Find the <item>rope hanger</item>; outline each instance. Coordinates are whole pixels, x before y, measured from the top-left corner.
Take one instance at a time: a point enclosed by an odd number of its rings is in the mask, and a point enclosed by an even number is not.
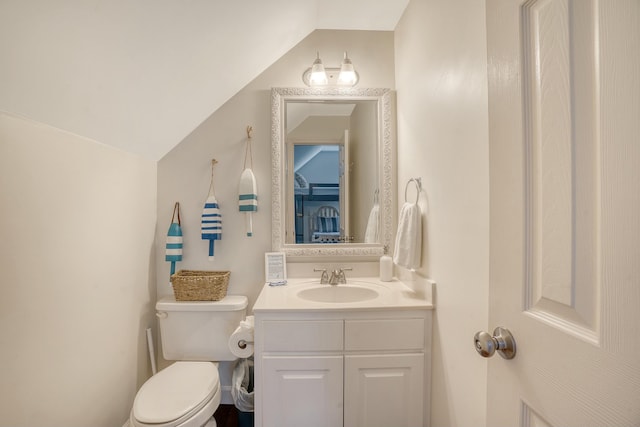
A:
[[[219,162],[215,159],[212,159],[211,164],[211,177],[209,191],[208,195],[213,195],[215,198],[214,179],[214,166]]]
[[[245,152],[244,165],[244,169],[248,168],[247,167],[247,157],[249,157],[250,161],[250,166],[252,170],[253,168],[253,160],[251,144],[252,138],[252,133],[253,131],[252,126],[248,125],[246,129],[247,137],[247,142]]]

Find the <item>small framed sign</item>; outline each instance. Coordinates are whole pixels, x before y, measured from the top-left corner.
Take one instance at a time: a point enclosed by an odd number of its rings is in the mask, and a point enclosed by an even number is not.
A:
[[[286,260],[284,252],[270,252],[265,254],[265,274],[267,283],[286,283],[287,278],[286,269]]]

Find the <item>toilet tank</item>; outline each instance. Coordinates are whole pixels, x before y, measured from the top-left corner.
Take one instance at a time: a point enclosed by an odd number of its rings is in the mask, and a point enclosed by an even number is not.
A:
[[[245,318],[248,301],[247,296],[233,296],[229,295],[218,301],[176,301],[174,296],[163,297],[157,302],[156,307],[159,323],[163,355],[166,360],[205,361],[228,361],[238,359],[229,350],[228,341],[230,336]]]

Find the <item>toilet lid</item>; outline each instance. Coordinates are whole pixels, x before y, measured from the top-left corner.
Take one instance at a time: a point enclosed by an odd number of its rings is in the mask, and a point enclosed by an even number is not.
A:
[[[133,414],[135,419],[143,423],[154,424],[168,423],[199,409],[215,395],[219,387],[219,379],[217,366],[210,362],[176,362],[150,378],[141,388],[136,396],[133,406]]]

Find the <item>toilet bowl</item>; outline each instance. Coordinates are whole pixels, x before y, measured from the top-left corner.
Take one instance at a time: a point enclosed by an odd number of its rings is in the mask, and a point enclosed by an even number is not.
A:
[[[135,398],[129,421],[130,427],[200,427],[204,426],[213,427],[217,424],[212,417],[220,402],[221,392],[217,364],[210,362],[176,362],[149,379],[141,388]]]
[[[227,296],[219,301],[178,302],[172,295],[159,300],[156,305],[161,335],[163,355],[166,360],[177,361],[156,374],[144,383],[136,395],[129,419],[129,427],[215,427],[216,423],[213,415],[221,400],[221,390],[217,361],[232,361],[238,358],[229,350],[229,338],[246,314],[247,296]]]

